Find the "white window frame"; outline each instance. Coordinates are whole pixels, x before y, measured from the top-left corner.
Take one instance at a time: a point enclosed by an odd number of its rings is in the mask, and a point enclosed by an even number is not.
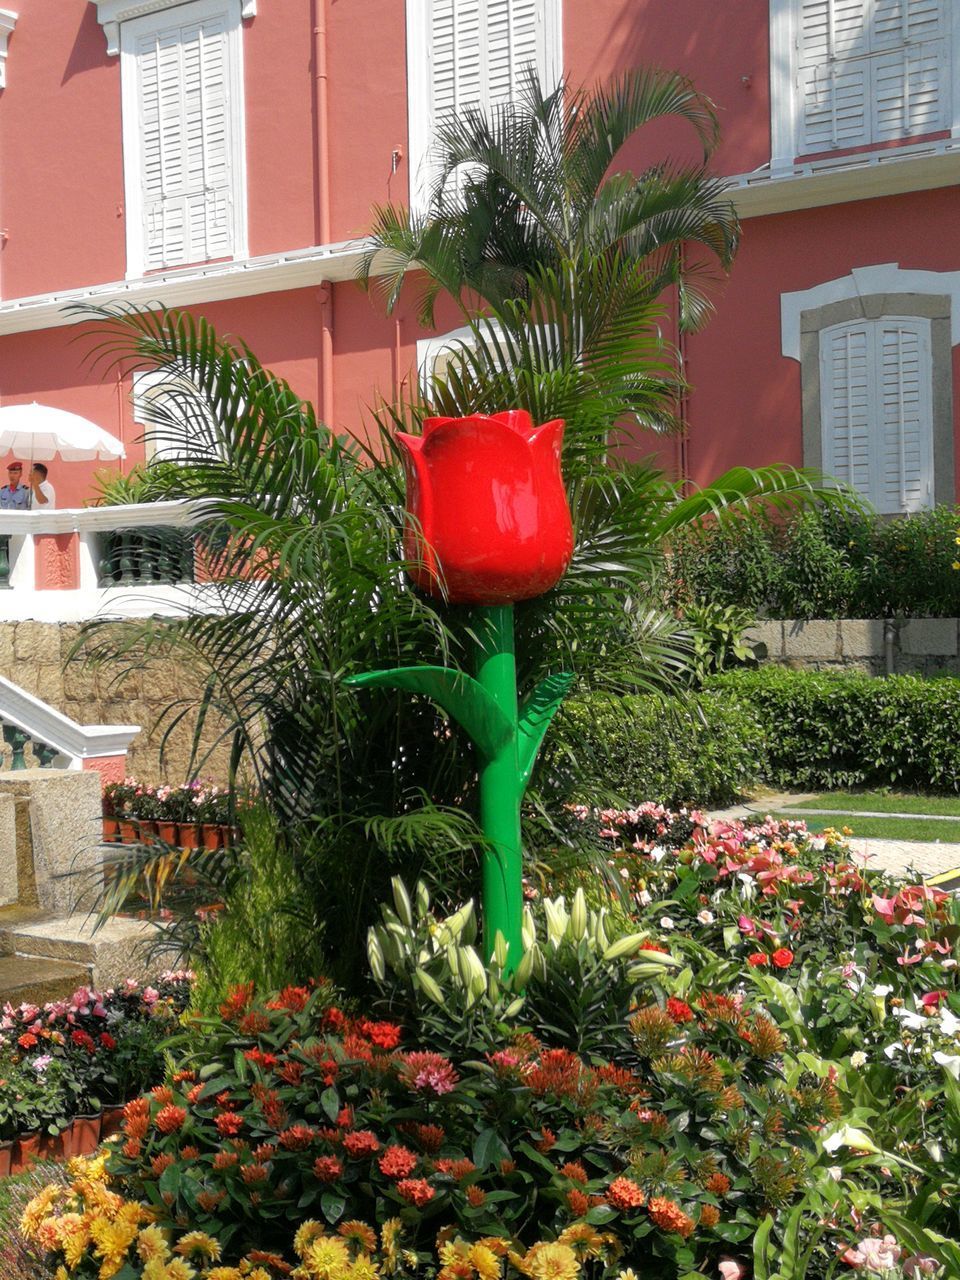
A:
[[[165,434],[161,426],[151,421],[144,408],[153,392],[169,388],[175,396],[179,389],[188,392],[197,388],[185,374],[179,374],[170,369],[137,370],[132,374],[131,403],[132,417],[135,425],[141,427],[146,461],[174,462],[182,465],[184,460],[182,443]],[[198,411],[204,413],[197,401]]]
[[[230,160],[233,183],[234,234],[230,261],[248,257],[247,188],[242,27],[243,8],[240,0],[188,0],[178,5],[151,3],[146,13],[123,22],[120,27],[122,126],[126,237],[126,279],[143,278],[145,262],[145,248],[143,240],[143,199],[140,179],[142,151],[135,43],[140,34],[164,28],[170,20],[163,15],[172,8],[179,10],[184,23],[199,21],[227,13],[228,66],[232,144]],[[173,270],[198,265],[193,263],[164,264],[160,270]]]
[[[8,40],[16,25],[18,14],[10,10],[0,9],[0,90],[6,86],[6,64],[8,48]]]
[[[427,72],[429,64],[428,0],[406,0],[407,94],[408,116],[409,197],[411,210],[422,211],[426,208],[429,177],[427,159],[431,143],[430,96]],[[561,81],[563,70],[562,28],[562,0],[544,0],[545,87],[551,88]]]
[[[792,171],[800,154],[801,136],[799,73],[799,19],[801,0],[769,0],[770,92],[771,132],[771,171],[776,172]],[[949,59],[952,102],[948,115],[951,138],[960,138],[960,14],[947,0],[945,11],[949,24],[947,33],[950,49]],[[903,141],[908,142],[911,135],[905,135]]]
[[[120,27],[122,22],[138,17],[181,6],[190,0],[99,0],[97,7],[97,18],[104,30],[108,56],[120,56]],[[241,0],[241,18],[248,19],[257,15],[258,0]]]

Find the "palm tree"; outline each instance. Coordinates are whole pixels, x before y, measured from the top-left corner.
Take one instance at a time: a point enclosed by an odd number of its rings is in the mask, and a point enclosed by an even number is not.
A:
[[[655,299],[670,285],[678,285],[681,321],[688,329],[702,326],[711,311],[702,286],[710,278],[710,263],[728,271],[737,248],[740,227],[722,179],[710,175],[705,166],[720,136],[713,104],[682,75],[655,70],[633,70],[604,87],[573,92],[565,82],[546,94],[534,72],[528,73],[518,99],[489,113],[473,108],[439,123],[432,150],[432,173],[426,208],[418,212],[392,205],[376,207],[370,251],[361,270],[366,281],[375,267],[390,310],[395,306],[411,267],[425,273],[419,309],[422,323],[432,325],[435,299],[441,291],[470,307],[473,298],[495,306],[525,294],[527,276],[545,268],[556,272],[586,255],[619,259],[644,270],[649,298]],[[658,162],[638,174],[612,171],[626,143],[647,124],[672,116],[688,122],[703,148],[703,163],[695,167]]]
[[[318,931],[340,977],[356,982],[366,928],[391,873],[443,867],[442,883],[453,898],[471,888],[479,834],[470,817],[474,779],[469,753],[432,705],[401,694],[357,693],[344,686],[344,676],[378,667],[464,663],[471,622],[466,611],[427,600],[412,590],[402,561],[403,483],[391,440],[396,426],[415,431],[424,416],[525,407],[537,421],[566,418],[565,471],[577,538],[575,562],[556,589],[516,610],[521,686],[562,668],[575,673],[582,687],[665,690],[690,659],[681,625],[652,598],[652,585],[672,531],[708,513],[724,513],[758,500],[781,506],[816,497],[815,477],[789,468],[738,469],[691,496],[650,466],[628,464],[609,449],[610,432],[670,423],[676,386],[660,334],[659,290],[677,275],[679,259],[668,230],[715,244],[726,262],[735,242],[735,223],[723,217],[709,180],[660,171],[638,182],[603,181],[603,147],[614,156],[632,123],[672,108],[713,139],[709,108],[678,78],[638,75],[595,102],[541,96],[531,81],[526,107],[446,125],[442,138],[497,136],[504,178],[469,173],[458,208],[444,212],[444,194],[437,188],[439,231],[420,223],[419,250],[440,246],[426,262],[429,295],[444,287],[463,303],[471,336],[458,357],[401,403],[378,410],[384,448],[374,455],[337,436],[247,349],[222,340],[202,319],[117,305],[91,310],[101,357],[167,372],[169,391],[146,406],[151,427],[178,444],[192,494],[203,498],[199,537],[217,578],[218,611],[181,618],[89,627],[84,642],[94,659],[138,665],[171,651],[194,662],[206,679],[200,707],[171,707],[169,720],[220,721],[237,770],[243,768],[278,819],[301,879],[299,908],[305,927]],[[582,765],[577,783],[582,798],[609,798],[606,781]],[[533,800],[549,820],[555,779],[546,776]],[[465,300],[464,290],[482,295],[482,313]],[[554,174],[540,162],[549,154],[559,162]],[[526,195],[519,175],[537,175]],[[507,258],[513,236],[525,249]],[[679,197],[691,191],[689,213]]]

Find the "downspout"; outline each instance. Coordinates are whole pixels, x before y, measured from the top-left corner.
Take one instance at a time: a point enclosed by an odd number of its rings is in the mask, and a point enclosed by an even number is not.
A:
[[[331,243],[329,125],[327,39],[327,0],[314,0],[314,57],[315,79],[314,89],[317,124],[318,209],[318,243],[325,246]],[[331,281],[324,281],[319,290],[321,333],[320,366],[321,392],[321,420],[328,425],[332,424],[334,411],[333,380],[333,289]]]
[[[685,493],[689,492],[688,407],[687,391],[683,390],[680,396],[678,414],[681,424],[677,447],[679,476],[682,482],[681,492]],[[677,344],[679,353],[681,378],[686,380],[687,348],[687,335],[682,325],[679,289],[678,284],[677,307]],[[685,257],[684,246],[682,243],[678,249],[680,278],[682,279],[685,267]]]

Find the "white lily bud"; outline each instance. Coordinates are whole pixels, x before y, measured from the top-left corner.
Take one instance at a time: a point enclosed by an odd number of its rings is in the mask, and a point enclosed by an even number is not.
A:
[[[429,999],[438,1005],[443,1006],[445,1002],[442,990],[432,977],[424,969],[417,967],[414,972],[415,980]]]
[[[430,907],[430,894],[426,885],[422,880],[418,880],[416,887],[416,896],[418,916],[422,918],[427,915]]]
[[[394,903],[399,919],[409,928],[413,928],[413,918],[412,905],[407,891],[400,876],[395,876],[391,880]]]
[[[582,887],[577,889],[573,899],[570,917],[570,930],[574,941],[578,942],[586,935],[588,919],[586,899]]]
[[[518,997],[511,1002],[504,1011],[504,1017],[512,1019],[518,1015],[524,1003],[524,997]]]
[[[377,939],[374,929],[368,929],[367,948],[368,960],[372,974],[377,982],[382,982],[385,977],[386,967],[384,953]]]
[[[493,957],[500,970],[504,969],[507,963],[509,946],[503,934],[498,930],[495,941]]]
[[[646,934],[633,934],[623,936],[607,946],[602,955],[603,960],[609,962],[632,954],[640,949],[646,939]]]

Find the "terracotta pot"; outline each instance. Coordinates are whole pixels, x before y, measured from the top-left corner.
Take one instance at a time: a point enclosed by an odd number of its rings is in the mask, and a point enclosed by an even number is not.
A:
[[[202,826],[202,832],[203,848],[208,851],[213,851],[222,847],[223,843],[223,829],[220,824],[210,823],[204,823]]]
[[[127,819],[122,819],[119,821],[120,835],[120,840],[124,843],[136,843],[139,837],[138,824],[134,821]]]
[[[13,1145],[11,1160],[11,1173],[14,1174],[28,1170],[37,1159],[39,1151],[41,1138],[39,1133],[18,1136]]]
[[[179,842],[180,846],[186,848],[195,849],[200,847],[200,832],[198,824],[194,823],[178,823]]]
[[[142,843],[147,844],[153,844],[158,834],[158,824],[153,820],[145,819],[141,819],[138,824],[139,828],[139,838]]]
[[[86,1155],[95,1151],[99,1143],[101,1130],[101,1114],[84,1116],[77,1116],[71,1127],[71,1137],[69,1155]]]
[[[115,842],[119,839],[120,825],[117,819],[110,817],[103,817],[103,841],[107,843],[111,843]]]
[[[178,841],[178,824],[174,822],[160,820],[157,824],[158,835],[161,842],[171,846],[176,846]]]
[[[11,1139],[0,1143],[0,1178],[6,1177],[10,1174],[11,1170],[13,1150],[15,1140]]]
[[[124,1110],[123,1106],[105,1107],[101,1115],[100,1138],[104,1140],[119,1132],[122,1126]]]
[[[66,1134],[66,1129],[55,1135],[44,1133],[40,1135],[39,1150],[39,1159],[51,1161],[61,1160],[65,1157],[68,1141]]]

